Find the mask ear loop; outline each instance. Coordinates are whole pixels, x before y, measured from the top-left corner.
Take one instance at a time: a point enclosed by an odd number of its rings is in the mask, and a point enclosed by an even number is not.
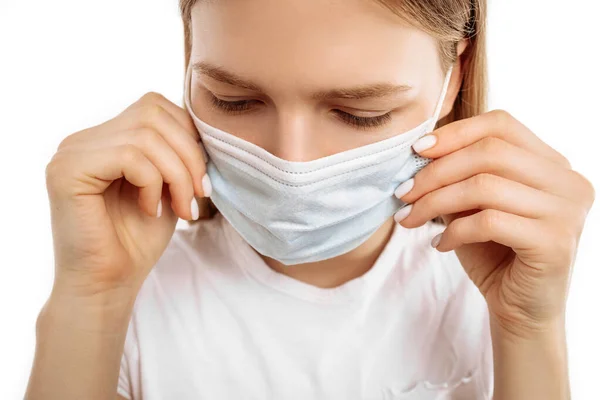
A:
[[[427,133],[431,133],[434,130],[439,118],[442,108],[444,104],[448,89],[451,76],[452,76],[453,67],[452,64],[446,74],[443,85],[441,93],[437,103],[431,124],[428,128]]]
[[[430,124],[425,131],[424,135],[431,133],[435,128],[439,119],[440,114],[446,97],[453,68],[451,65],[446,74],[443,85],[442,90],[435,109],[434,114],[431,120]],[[415,168],[415,174],[431,162],[433,160],[421,156],[417,153],[413,151],[413,157],[412,161]]]
[[[194,119],[198,119],[193,110],[191,106],[191,55],[190,57],[190,61],[187,68],[186,67],[186,72],[184,82],[184,103],[186,107],[186,110],[190,116]],[[205,163],[208,163],[209,159],[209,155],[204,146],[201,139],[198,142],[204,158]]]
[[[186,106],[187,110],[188,113],[194,115],[193,111],[191,107],[191,98],[190,100],[191,92],[190,88],[191,82],[191,57],[190,55],[190,60],[188,65],[186,69],[186,72],[184,84],[185,85],[184,90],[184,102]]]

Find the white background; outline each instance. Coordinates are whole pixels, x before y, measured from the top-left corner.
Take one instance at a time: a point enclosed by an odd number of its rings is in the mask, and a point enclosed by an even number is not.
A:
[[[36,317],[49,292],[53,277],[52,247],[44,168],[62,137],[111,118],[147,91],[158,91],[181,106],[183,75],[183,49],[182,28],[176,0],[106,0],[93,2],[77,0],[44,1],[0,0],[0,250],[0,399],[22,399],[33,357],[35,339],[34,330]],[[600,73],[598,18],[600,7],[598,1],[490,0],[489,41],[491,108],[504,108],[528,125],[544,140],[568,157],[576,170],[587,176],[600,194],[599,130],[597,124],[599,111]],[[600,265],[598,251],[600,232],[600,205],[596,204],[591,213],[581,242],[568,305],[568,340],[573,399],[600,399],[598,380],[600,353]]]

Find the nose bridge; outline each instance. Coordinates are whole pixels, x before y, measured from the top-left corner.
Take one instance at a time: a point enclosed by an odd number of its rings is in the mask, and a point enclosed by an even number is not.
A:
[[[273,154],[280,158],[290,161],[309,161],[318,158],[318,146],[316,143],[314,124],[312,113],[308,108],[298,107],[291,107],[293,108],[279,110],[276,123],[272,137],[274,138],[272,149]]]

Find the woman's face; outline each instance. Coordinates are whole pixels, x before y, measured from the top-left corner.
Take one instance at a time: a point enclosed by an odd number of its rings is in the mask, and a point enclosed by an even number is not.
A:
[[[442,87],[444,74],[441,68],[435,40],[425,33],[404,23],[399,17],[373,0],[229,0],[211,1],[203,0],[195,6],[192,15],[193,44],[191,57],[194,66],[191,87],[192,106],[197,116],[209,124],[255,144],[281,158],[292,161],[309,161],[385,139],[412,129],[432,116]]]

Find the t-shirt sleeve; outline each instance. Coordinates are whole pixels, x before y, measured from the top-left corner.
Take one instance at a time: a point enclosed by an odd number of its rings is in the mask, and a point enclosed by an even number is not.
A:
[[[120,370],[117,388],[117,393],[121,396],[129,400],[134,400],[134,394],[133,385],[137,380],[137,371],[139,371],[138,364],[138,348],[134,333],[133,319],[129,324],[123,352],[120,364]]]

